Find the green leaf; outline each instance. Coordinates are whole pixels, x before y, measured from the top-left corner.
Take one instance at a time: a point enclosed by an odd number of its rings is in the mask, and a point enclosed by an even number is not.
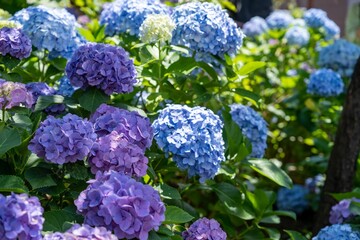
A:
[[[92,42],[96,42],[96,40],[91,31],[87,29],[83,28],[78,28],[79,33],[88,41]]]
[[[216,193],[220,200],[222,202],[227,206],[236,208],[237,207],[241,206],[242,203],[244,199],[244,195],[240,192],[238,188],[237,188],[231,184],[224,182],[223,183],[219,183],[211,186],[211,187],[215,193]]]
[[[194,217],[192,216],[188,213],[180,208],[179,208],[175,206],[167,206],[166,208],[165,215],[165,219],[164,223],[167,224],[176,224],[185,223],[191,221]]]
[[[331,194],[336,200],[340,201],[344,199],[356,198],[360,199],[360,188],[356,188],[354,189],[350,192],[344,193],[337,193]]]
[[[360,215],[360,203],[358,202],[351,201],[349,209],[350,209],[351,213],[355,214],[356,215]]]
[[[242,75],[246,75],[256,70],[257,69],[264,67],[266,64],[265,62],[255,61],[254,62],[250,62],[246,64],[240,69],[237,72],[237,74]]]
[[[174,188],[166,184],[162,184],[158,186],[159,192],[163,198],[168,199],[181,199],[181,196],[177,189]]]
[[[281,236],[280,232],[278,232],[280,231],[274,228],[264,228],[264,229],[268,234],[270,239],[273,240],[279,240]]]
[[[15,68],[15,67],[22,61],[18,59],[7,55],[5,56],[0,56],[0,63],[3,63],[7,68],[11,70]]]
[[[40,96],[37,101],[34,110],[35,112],[44,110],[46,108],[52,104],[60,104],[64,102],[64,97],[60,95],[54,95],[50,96]]]
[[[238,94],[242,97],[251,101],[257,106],[258,106],[261,99],[260,96],[255,93],[242,88],[238,88],[234,89],[234,92]]]
[[[252,160],[249,160],[250,167],[257,172],[262,175],[268,178],[276,183],[281,186],[283,186],[287,188],[292,188],[292,181],[290,177],[280,168],[270,161],[265,159],[256,159]]]
[[[289,230],[284,230],[284,232],[285,232],[289,235],[291,240],[306,240],[308,239],[299,233],[300,232]]]
[[[32,126],[32,122],[30,118],[26,115],[17,113],[15,113],[12,118],[13,122],[14,120],[14,125],[21,128],[25,128],[26,129],[31,127]]]
[[[216,71],[208,64],[204,62],[197,62],[197,65],[201,68],[210,76],[211,76],[212,79],[218,81],[218,75]]]
[[[24,193],[28,192],[28,188],[25,185],[24,181],[19,177],[11,175],[0,175],[0,192],[7,192]]]
[[[178,72],[186,74],[190,73],[195,67],[196,69],[197,64],[194,58],[188,57],[180,57],[179,60],[173,63],[168,67],[166,71],[167,73]]]
[[[21,144],[21,137],[18,131],[17,130],[6,127],[0,130],[0,156],[1,156],[7,152],[9,150]]]
[[[58,185],[56,183],[51,176],[52,174],[51,170],[45,168],[37,167],[32,167],[34,168],[29,168],[25,173],[25,179],[29,182],[33,189],[36,189],[46,187],[54,186]]]
[[[280,216],[284,216],[289,217],[295,220],[296,220],[296,214],[294,212],[286,211],[282,211],[278,210],[280,211],[274,211],[266,212],[264,215],[264,217],[274,215]]]
[[[64,223],[67,222],[73,222],[77,221],[78,217],[76,216],[75,211],[73,214],[68,211],[64,210],[52,210],[54,211],[49,211],[44,213],[43,215],[45,219],[45,221],[43,227],[43,231],[58,231],[63,232],[65,231],[64,226],[65,228]]]
[[[98,89],[94,88],[89,88],[85,91],[83,91],[78,100],[79,100],[79,102],[80,106],[87,110],[91,112],[93,112],[103,103],[105,103],[110,100],[110,96],[106,95],[105,93]]]
[[[161,240],[161,239],[158,234],[154,231],[150,231],[152,232],[149,232],[148,240]]]

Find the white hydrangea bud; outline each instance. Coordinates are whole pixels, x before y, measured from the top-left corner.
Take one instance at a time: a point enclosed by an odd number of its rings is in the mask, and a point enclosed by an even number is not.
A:
[[[148,15],[140,27],[140,38],[142,42],[148,43],[162,41],[160,42],[171,41],[172,37],[172,32],[175,28],[175,24],[173,20],[168,15],[158,14],[151,14],[153,15]]]

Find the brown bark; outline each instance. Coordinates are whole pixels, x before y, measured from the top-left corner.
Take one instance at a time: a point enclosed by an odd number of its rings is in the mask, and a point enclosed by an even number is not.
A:
[[[356,168],[356,164],[360,149],[360,58],[359,58],[355,67],[350,84],[347,91],[346,98],[341,117],[338,129],[336,134],[335,141],[330,157],[326,174],[326,180],[322,196],[313,231],[314,235],[323,227],[329,224],[329,213],[331,208],[336,202],[329,193],[337,193],[348,192],[352,190]]]

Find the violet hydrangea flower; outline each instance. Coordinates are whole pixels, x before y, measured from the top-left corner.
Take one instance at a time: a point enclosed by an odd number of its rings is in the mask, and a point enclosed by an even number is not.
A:
[[[104,91],[107,95],[111,95],[113,93],[127,93],[133,91],[133,86],[136,82],[136,72],[135,67],[127,52],[123,48],[105,44],[92,43],[88,43],[78,48],[66,66],[66,73],[72,85],[84,89],[90,86],[96,87]]]
[[[147,240],[149,231],[158,229],[161,224],[165,219],[165,208],[164,204],[161,200],[158,192],[154,190],[151,186],[142,184],[127,176],[114,171],[109,171],[104,173],[98,172],[95,179],[89,181],[89,185],[79,196],[75,201],[79,213],[85,217],[84,222],[91,226],[104,227],[110,231],[113,231],[118,238],[128,238],[126,239],[138,238],[141,240]]]
[[[334,71],[330,69],[320,69],[311,74],[310,77],[309,81],[307,85],[307,92],[311,94],[327,97],[334,96],[336,96],[344,92],[344,84],[342,79],[340,75]]]
[[[154,137],[159,147],[164,151],[166,155],[172,154],[172,158],[181,170],[188,170],[189,176],[200,175],[200,183],[214,177],[220,167],[221,162],[225,161],[224,152],[224,142],[222,136],[222,130],[223,124],[219,117],[210,110],[200,107],[191,108],[185,105],[170,104],[160,112],[159,117],[153,122]]]
[[[360,232],[356,230],[352,229],[352,227],[348,224],[334,224],[334,225],[323,227],[320,231],[316,236],[311,239],[314,240],[327,240],[334,239],[349,240],[360,240]]]
[[[31,108],[34,102],[34,100],[32,94],[26,89],[25,84],[7,81],[0,79],[0,109],[9,109],[16,106],[23,106],[29,108]]]
[[[135,111],[130,111],[118,108],[104,104],[99,106],[99,107],[91,117],[90,120],[94,124],[95,132],[101,137],[115,131],[119,133],[124,135],[128,141],[135,144],[145,151],[145,149],[150,147],[152,142],[153,136],[153,132],[150,121],[148,118],[142,116]]]
[[[109,170],[113,170],[127,175],[132,176],[140,177],[145,175],[147,170],[147,166],[148,160],[144,154],[144,150],[135,144],[128,141],[124,134],[120,134],[114,131],[109,134],[99,138],[94,146],[92,150],[92,154],[89,159],[89,164],[91,168],[91,172],[95,174],[98,171],[104,172]]]
[[[39,157],[51,163],[62,164],[70,162],[75,162],[83,159],[88,156],[97,137],[94,131],[93,125],[92,123],[73,114],[66,114],[63,118],[57,119],[52,116],[48,116],[40,125],[38,129],[36,130],[35,135],[28,145],[28,149],[34,153]]]
[[[222,229],[219,223],[214,219],[208,219],[204,217],[204,218],[199,219],[192,224],[191,225],[187,230],[182,233],[182,237],[186,240],[208,239],[219,240],[226,240],[227,236],[227,235]]]
[[[41,232],[43,227],[44,219],[42,215],[43,214],[43,210],[37,197],[30,197],[26,194],[16,194],[12,193],[12,194],[8,196],[4,196],[0,193],[0,239],[9,240],[21,239],[38,240],[42,239]]]
[[[24,34],[21,29],[16,28],[2,27],[4,28],[0,28],[0,52],[3,56],[8,55],[9,55],[15,58],[20,59],[26,58],[30,56],[32,49],[31,41],[28,36]]]
[[[331,208],[329,222],[332,224],[340,224],[349,219],[353,217],[354,217],[354,215],[350,210],[350,205],[352,201],[356,202],[360,202],[360,199],[353,198],[351,199],[346,199],[342,200]]]

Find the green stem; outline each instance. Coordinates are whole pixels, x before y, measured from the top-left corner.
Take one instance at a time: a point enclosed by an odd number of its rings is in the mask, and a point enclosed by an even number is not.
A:
[[[161,71],[162,67],[161,50],[161,43],[159,40],[157,44],[158,46],[158,70],[159,74],[158,72],[159,75],[158,78],[160,84],[162,80],[162,75]]]

